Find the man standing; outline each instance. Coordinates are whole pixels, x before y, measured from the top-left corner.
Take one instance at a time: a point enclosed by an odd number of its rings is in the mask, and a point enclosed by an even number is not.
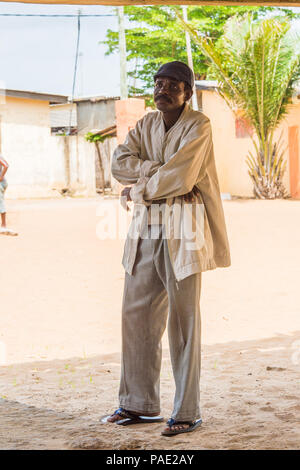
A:
[[[176,389],[172,416],[162,434],[166,436],[193,431],[201,424],[200,409],[200,363],[201,355],[200,332],[200,296],[202,271],[230,265],[230,255],[214,157],[210,121],[203,113],[191,110],[188,104],[193,92],[194,76],[190,68],[182,62],[176,61],[162,65],[155,75],[154,100],[158,111],[146,114],[129,133],[124,144],[118,146],[114,153],[112,163],[112,174],[123,185],[133,185],[122,190],[122,199],[134,201],[134,213],[125,245],[122,263],[126,271],[122,310],[122,362],[119,395],[119,408],[111,415],[104,417],[101,421],[122,425],[161,421],[159,388],[162,352],[161,341],[168,317],[168,333],[172,366]],[[183,233],[187,215],[196,225],[196,245]],[[201,208],[199,217],[194,215],[196,206]]]
[[[16,236],[18,234],[17,233],[10,229],[6,227],[6,211],[4,197],[5,192],[7,188],[7,182],[5,176],[9,166],[6,160],[0,155],[0,207],[1,221],[0,234]]]

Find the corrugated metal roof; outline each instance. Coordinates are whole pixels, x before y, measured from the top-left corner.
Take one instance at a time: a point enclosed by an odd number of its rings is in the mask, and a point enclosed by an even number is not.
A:
[[[66,104],[62,105],[50,105],[50,127],[69,127],[70,123],[71,104]],[[71,127],[77,127],[77,108],[76,104],[73,104],[71,119]]]
[[[295,6],[300,5],[299,0],[274,0],[276,1],[268,0],[182,0],[136,0],[18,0],[22,3],[43,4],[70,4],[93,5],[107,5],[111,6],[132,5],[167,5],[174,4],[213,5],[258,5],[291,6]],[[7,2],[15,2],[15,0],[3,0]]]
[[[112,100],[118,100],[121,98],[118,96],[113,97],[101,96],[89,96],[85,97],[81,97],[75,98],[73,100],[74,103],[84,102],[85,101],[96,102]]]
[[[203,90],[213,90],[217,88],[218,88],[218,83],[217,81],[207,80],[196,80],[195,83],[196,89]]]
[[[116,136],[117,127],[118,126],[115,125],[111,126],[101,130],[95,129],[90,130],[90,133],[94,136]]]
[[[213,90],[218,88],[219,86],[217,81],[209,80],[197,80],[196,82],[195,80],[196,89],[199,90]],[[293,95],[296,96],[300,95],[300,82],[294,86],[294,90]]]
[[[61,95],[45,93],[34,92],[25,90],[21,90],[3,89],[4,88],[0,89],[0,95],[4,96],[27,99],[32,99],[52,102],[55,103],[65,103],[68,101],[68,97],[64,95]]]

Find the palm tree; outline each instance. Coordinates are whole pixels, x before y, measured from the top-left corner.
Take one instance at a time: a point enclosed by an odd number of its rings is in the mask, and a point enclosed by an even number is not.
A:
[[[182,24],[189,32],[210,62],[210,69],[212,76],[219,81],[219,92],[236,115],[239,110],[250,123],[256,133],[251,137],[255,150],[254,154],[249,151],[247,158],[248,172],[253,181],[255,197],[263,199],[272,199],[287,196],[282,180],[286,167],[281,136],[274,142],[274,131],[287,113],[295,84],[300,77],[300,57],[299,38],[293,30],[287,18],[283,17],[273,17],[262,20],[254,21],[250,13],[241,18],[233,17],[226,23],[223,37],[215,44],[210,37],[202,37],[180,18]]]

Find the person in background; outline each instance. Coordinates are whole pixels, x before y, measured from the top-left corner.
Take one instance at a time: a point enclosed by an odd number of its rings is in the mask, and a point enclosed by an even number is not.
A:
[[[9,166],[6,160],[0,155],[0,207],[1,221],[0,234],[9,235],[15,236],[18,235],[16,232],[6,227],[6,211],[4,199],[4,195],[8,185],[5,176],[7,172]]]

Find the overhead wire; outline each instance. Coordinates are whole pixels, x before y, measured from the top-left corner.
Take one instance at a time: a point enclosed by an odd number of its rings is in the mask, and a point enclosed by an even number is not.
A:
[[[82,15],[80,11],[77,15],[75,14],[28,14],[6,13],[0,13],[0,17],[28,17],[51,18],[57,18],[55,17],[63,18],[77,18],[77,35],[76,46],[75,61],[73,77],[72,91],[71,98],[69,101],[71,106],[70,109],[69,126],[68,131],[68,135],[71,134],[72,114],[74,98],[76,82],[77,71],[78,65],[79,47],[80,37],[80,18],[85,18],[90,17],[88,18],[99,17],[116,17],[116,14],[83,14]]]

